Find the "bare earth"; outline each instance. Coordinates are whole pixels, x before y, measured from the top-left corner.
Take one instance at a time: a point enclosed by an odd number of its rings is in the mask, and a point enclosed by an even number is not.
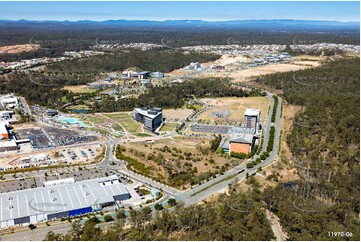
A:
[[[22,45],[18,45],[4,46],[0,47],[0,54],[14,54],[24,52],[28,52],[36,50],[41,46],[39,45],[29,44],[26,44]]]
[[[229,113],[228,114],[226,120],[233,122],[243,122],[243,115],[247,107],[248,108],[253,108],[261,110],[261,120],[264,120],[268,110],[269,102],[268,97],[259,97],[231,98],[210,98],[202,99],[202,101],[209,105],[214,106],[214,107],[207,111],[201,114],[197,119],[208,120],[212,122],[216,121],[219,122],[225,122],[225,118],[218,118],[213,115],[216,113],[221,113],[225,111]]]
[[[256,76],[270,74],[274,73],[281,72],[295,71],[305,69],[308,67],[304,66],[292,64],[271,64],[273,65],[268,65],[257,67],[252,68],[231,73],[229,76],[230,77],[235,79],[235,82],[239,81],[243,81],[241,80],[244,79]]]
[[[63,89],[67,90],[74,93],[89,93],[97,91],[95,90],[97,89],[92,89],[90,88],[86,85],[76,85],[72,86],[70,85],[68,86],[64,86]]]
[[[250,67],[247,69],[243,69],[244,65],[241,64],[252,60],[240,54],[238,55],[222,55],[220,59],[210,62],[202,63],[202,67],[206,67],[208,69],[206,71],[202,70],[192,75],[192,77],[204,78],[211,77],[227,77],[232,79],[236,82],[241,82],[246,81],[252,77],[280,72],[284,72],[302,70],[308,68],[316,67],[321,65],[321,61],[326,60],[328,57],[317,57],[305,55],[301,56],[294,57],[290,59],[290,63],[275,63],[267,65],[255,67]],[[186,67],[172,71],[168,75],[172,77],[181,77],[192,72],[193,71],[188,70],[188,65]],[[212,70],[211,67],[215,65],[220,65],[225,66],[225,70]]]
[[[163,115],[169,123],[170,122],[175,122],[183,120],[184,120],[194,111],[191,109],[164,109],[163,111]]]

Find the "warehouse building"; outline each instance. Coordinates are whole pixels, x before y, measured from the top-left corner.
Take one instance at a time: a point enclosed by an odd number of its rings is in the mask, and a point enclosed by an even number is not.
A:
[[[94,179],[75,182],[74,180],[70,180],[44,183],[44,187],[23,190],[0,194],[0,228],[18,225],[26,225],[30,223],[34,223],[81,215],[92,212],[101,210],[103,207],[115,205],[121,201],[129,199],[131,197],[129,192],[116,175],[107,177]]]
[[[145,129],[152,131],[154,131],[158,128],[159,128],[163,121],[162,109],[160,108],[156,108],[148,109],[148,107],[143,107],[141,108],[134,108],[133,113],[133,119],[139,122],[143,123]]]

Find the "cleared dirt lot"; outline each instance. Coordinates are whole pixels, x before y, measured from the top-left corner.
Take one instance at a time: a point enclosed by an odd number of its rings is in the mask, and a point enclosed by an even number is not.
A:
[[[175,122],[184,120],[194,111],[191,109],[164,109],[163,112],[163,117],[167,119],[166,120],[170,122],[170,121]]]
[[[77,86],[64,86],[63,89],[66,90],[67,90],[74,93],[89,93],[96,92],[96,89],[89,88],[87,85],[79,85]]]
[[[0,47],[0,53],[3,54],[14,54],[23,52],[27,52],[36,50],[41,46],[39,45],[29,44],[25,44],[23,45],[18,45],[4,46]]]
[[[264,120],[268,111],[269,101],[268,97],[247,97],[243,98],[212,98],[200,99],[204,102],[209,105],[213,106],[211,109],[201,114],[196,120],[202,120],[206,122],[214,123],[215,122],[223,124],[238,122],[236,123],[243,122],[244,118],[244,113],[247,108],[253,108],[261,110],[261,120]]]
[[[269,65],[261,66],[239,71],[232,72],[229,76],[230,78],[234,78],[235,81],[242,81],[242,79],[244,79],[256,76],[270,74],[280,72],[284,72],[302,70],[308,68],[307,66],[298,65],[292,64],[271,64]]]
[[[191,77],[196,78],[219,77],[228,77],[232,79],[236,82],[242,82],[247,80],[252,77],[280,72],[296,71],[319,66],[321,62],[327,59],[327,57],[317,57],[305,55],[301,56],[293,57],[289,60],[289,63],[274,63],[261,66],[253,67],[247,67],[246,61],[251,63],[252,59],[246,57],[241,54],[236,55],[222,55],[221,58],[215,61],[204,63],[202,63],[202,67],[209,67],[205,70],[202,70],[194,73]],[[182,76],[190,73],[191,71],[187,69],[189,67],[186,67],[182,69],[175,70],[169,74],[169,76],[176,77],[182,77]],[[225,66],[225,70],[214,70],[210,68],[216,65]]]

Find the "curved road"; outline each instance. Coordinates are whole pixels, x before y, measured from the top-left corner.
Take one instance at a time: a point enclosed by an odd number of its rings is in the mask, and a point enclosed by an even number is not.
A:
[[[181,191],[130,171],[126,169],[125,162],[117,159],[114,155],[118,140],[110,136],[108,138],[105,142],[106,150],[104,159],[95,166],[98,168],[105,168],[112,169],[118,172],[122,173],[135,180],[159,189],[162,190],[166,198],[174,197],[179,201],[183,201],[186,207],[197,203],[228,187],[228,185],[237,179],[241,181],[241,180],[245,179],[247,173],[257,171],[258,168],[267,166],[273,162],[277,158],[279,146],[281,121],[281,111],[282,99],[279,97],[276,115],[276,119],[274,123],[271,122],[271,116],[274,104],[274,101],[271,93],[266,92],[268,97],[270,100],[270,110],[264,123],[263,124],[264,135],[262,153],[266,149],[269,137],[269,132],[271,125],[276,127],[274,146],[268,158],[256,166],[250,169],[246,169],[246,164],[250,161],[255,160],[258,156],[256,155],[242,164],[233,168],[211,180],[186,191]],[[12,234],[3,235],[1,239],[12,240],[36,239],[39,240],[43,239],[46,233],[51,230],[54,231],[67,231],[70,227],[70,223],[62,223],[53,226],[35,229],[33,234],[29,234],[29,230]],[[160,138],[171,137],[175,134],[171,135],[163,136],[157,136]],[[113,166],[109,165],[113,162],[118,165]],[[165,198],[160,201],[166,203]],[[226,179],[231,177],[231,179]]]

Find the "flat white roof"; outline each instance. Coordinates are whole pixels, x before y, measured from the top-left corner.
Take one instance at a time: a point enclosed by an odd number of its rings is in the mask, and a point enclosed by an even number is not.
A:
[[[3,141],[0,141],[0,147],[4,148],[5,147],[17,147],[16,141],[14,140],[7,140]],[[1,135],[0,138],[1,140]]]
[[[247,108],[244,114],[244,115],[249,116],[259,116],[261,112],[260,110],[256,109]]]
[[[126,188],[122,183],[118,182],[111,183],[110,181],[117,181],[118,177],[114,175],[106,177],[81,181],[70,184],[60,185],[48,187],[40,187],[6,193],[0,193],[0,221],[5,221],[40,214],[52,214],[74,210],[93,206],[114,201],[114,196],[125,194],[130,194]],[[102,184],[108,181],[110,184],[106,185]]]
[[[1,102],[6,103],[12,103],[13,102],[17,103],[17,98],[13,97],[5,97],[7,98],[3,98],[2,97]]]
[[[61,179],[57,180],[47,181],[43,182],[44,187],[49,187],[59,185],[70,184],[75,183],[75,182],[74,178],[64,178],[66,179]]]

